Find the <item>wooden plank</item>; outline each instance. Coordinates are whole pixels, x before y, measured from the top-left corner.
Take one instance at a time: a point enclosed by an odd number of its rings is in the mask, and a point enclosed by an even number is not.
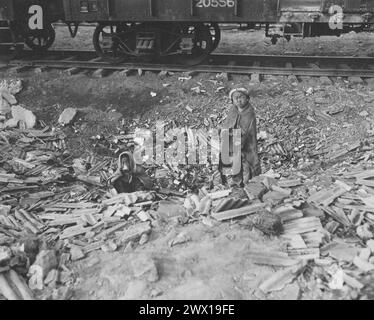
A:
[[[108,229],[103,231],[99,234],[94,237],[98,239],[103,239],[107,237],[109,235],[123,228],[130,223],[126,222],[122,222],[124,223],[120,223]]]
[[[212,214],[212,217],[219,221],[223,221],[248,215],[253,214],[265,208],[266,204],[262,203],[258,203],[256,204],[252,204],[252,205],[237,209],[230,210]]]
[[[302,234],[301,236],[305,243],[308,247],[318,247],[323,243],[323,239],[324,235],[321,231],[316,231],[318,232],[311,232]]]
[[[359,180],[364,179],[370,178],[374,177],[374,169],[369,169],[371,170],[367,170],[356,173],[355,172],[351,173],[348,173],[344,175],[347,177],[353,177]]]
[[[289,248],[288,253],[290,257],[294,257],[303,260],[311,260],[316,259],[320,257],[320,252],[319,248],[309,248],[305,249],[290,249]]]
[[[363,289],[364,285],[365,284],[363,284],[354,278],[350,276],[346,273],[344,272],[343,278],[345,283],[349,286],[355,289],[359,290]]]
[[[92,230],[92,227],[89,227],[85,228],[81,226],[76,226],[79,228],[75,228],[76,227],[65,229],[64,232],[59,235],[59,239],[62,240],[74,237],[80,235],[84,234]]]
[[[133,225],[128,228],[121,233],[118,236],[121,242],[124,243],[131,241],[133,241],[139,238],[144,234],[148,233],[152,230],[151,226],[149,222],[143,222],[145,223],[141,223],[134,225]]]
[[[19,209],[19,210],[23,215],[26,218],[39,229],[40,229],[44,228],[44,224],[43,224],[35,218],[32,214],[27,212],[27,211],[23,209]]]
[[[351,222],[350,221],[346,215],[343,209],[342,208],[334,207],[336,206],[331,206],[331,210],[334,211],[334,215],[340,220],[338,221],[344,222],[344,226],[348,226],[346,227],[352,226]]]
[[[349,223],[348,225],[346,219],[342,219],[339,215],[335,213],[335,211],[330,208],[324,206],[320,206],[321,209],[323,210],[330,216],[335,220],[343,225],[343,226],[348,227],[352,224]]]
[[[296,209],[291,205],[285,205],[274,210],[274,214],[279,216],[281,219],[281,220],[283,223],[303,217],[303,212],[300,210]]]
[[[101,241],[103,240],[99,241],[98,241],[88,245],[82,248],[83,252],[86,254],[93,251],[99,250],[105,243],[105,241]]]
[[[355,183],[359,185],[363,185],[369,187],[374,187],[374,180],[368,180],[362,179],[358,179]]]
[[[335,206],[344,209],[355,210],[364,211],[373,212],[374,214],[374,207],[368,207],[364,205],[348,205],[340,203],[336,203]]]
[[[38,234],[40,230],[34,225],[33,224],[33,223],[29,221],[22,215],[20,211],[16,210],[15,209],[15,214],[16,218],[22,222],[23,226],[30,230],[32,233],[37,234]]]
[[[227,190],[217,191],[216,192],[210,193],[207,195],[213,200],[214,200],[226,197],[230,195],[231,191],[231,189]]]
[[[15,292],[11,287],[5,276],[5,274],[1,273],[0,274],[0,293],[8,300],[21,300],[21,299]]]
[[[352,189],[352,188],[343,182],[341,181],[336,181],[334,185],[329,189],[326,190],[322,190],[310,196],[307,200],[307,202],[319,204],[325,206],[327,206],[331,204],[334,200]]]
[[[279,187],[283,188],[287,188],[294,187],[298,186],[302,184],[300,178],[296,179],[284,180],[279,180],[277,183]]]
[[[286,240],[289,247],[295,249],[306,249],[307,247],[307,246],[303,238],[300,234],[285,234],[281,236],[283,237],[282,238]]]
[[[34,300],[34,297],[32,292],[26,283],[24,279],[17,274],[14,270],[10,270],[8,274],[8,278],[11,280],[18,291],[23,300]]]
[[[50,227],[58,226],[62,226],[78,224],[82,222],[81,218],[69,218],[71,219],[65,218],[67,219],[60,219],[49,222],[48,225]]]
[[[322,225],[320,221],[317,217],[304,217],[306,218],[302,218],[294,220],[283,225],[285,235],[286,234],[300,234],[314,231],[321,230],[323,229]]]
[[[56,203],[51,207],[56,208],[74,209],[81,209],[92,208],[98,205],[95,203]],[[47,206],[46,210],[48,208]]]

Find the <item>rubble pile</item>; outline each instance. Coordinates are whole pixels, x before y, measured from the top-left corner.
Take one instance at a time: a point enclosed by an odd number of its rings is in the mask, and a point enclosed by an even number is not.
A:
[[[278,99],[272,99],[272,95],[268,93],[261,94],[261,101],[254,100],[259,121],[259,133],[261,159],[266,169],[277,168],[282,170],[292,167],[302,170],[308,170],[314,167],[333,162],[350,153],[355,152],[360,146],[371,143],[362,138],[363,136],[372,137],[372,120],[365,108],[374,102],[374,92],[368,91],[364,93],[359,90],[347,87],[343,84],[338,83],[333,86],[304,87],[304,92],[300,92],[300,88],[279,87],[274,89]],[[264,105],[263,101],[267,101],[268,105]]]
[[[324,291],[339,290],[335,292],[339,298],[371,298],[373,294],[365,295],[363,289],[370,287],[370,273],[373,269],[374,263],[372,247],[373,237],[373,195],[372,185],[373,169],[367,169],[368,162],[358,164],[352,171],[348,171],[347,166],[340,164],[335,166],[328,173],[335,182],[323,187],[317,187],[314,178],[289,179],[270,177],[265,177],[263,181],[272,191],[266,192],[262,198],[265,203],[272,206],[267,208],[274,214],[280,217],[283,225],[283,230],[280,236],[284,248],[282,257],[279,252],[271,253],[253,253],[252,257],[256,263],[266,265],[288,267],[293,279],[300,277],[305,281],[303,290],[311,290],[313,280],[319,282],[317,288],[313,288],[315,294],[319,291],[318,299],[326,297]],[[279,290],[279,286],[284,280],[284,270],[280,270],[274,279],[265,281],[259,288],[265,293],[275,290]],[[308,276],[299,271],[301,267],[305,271],[308,265]],[[309,262],[309,265],[301,263],[300,261]]]
[[[371,114],[366,110],[374,101],[374,92],[350,87],[341,79],[333,85],[317,85],[312,87],[307,84],[301,88],[291,84],[287,81],[281,81],[278,76],[274,79],[270,77],[257,88],[250,89],[252,97],[251,102],[255,108],[258,121],[258,127],[259,151],[264,172],[270,169],[286,170],[290,168],[295,168],[301,171],[306,171],[335,162],[350,154],[355,153],[359,147],[371,145],[373,131]],[[174,128],[199,129],[219,128],[225,117],[230,102],[226,96],[230,86],[227,80],[222,81],[213,77],[199,81],[189,77],[183,80],[186,84],[186,90],[193,90],[198,85],[200,91],[191,96],[187,102],[180,102],[180,96],[176,97],[177,101],[160,107],[160,112],[151,113],[125,125],[129,132],[134,132],[136,128],[143,128],[152,130],[156,120],[164,119],[166,136],[171,136]],[[113,150],[124,145],[115,137],[100,137],[100,143]],[[161,113],[164,108],[166,113]]]
[[[157,165],[145,166],[146,172],[156,182],[153,190],[140,189],[131,193],[120,193],[109,183],[118,168],[115,156],[119,151],[132,150],[136,143],[134,134],[126,132],[107,137],[98,136],[92,138],[93,144],[99,143],[112,152],[113,156],[92,155],[86,158],[73,158],[69,153],[63,128],[75,120],[76,110],[69,108],[60,115],[58,128],[51,128],[41,122],[26,108],[18,105],[15,96],[22,85],[5,83],[0,86],[2,113],[0,120],[0,297],[7,299],[68,299],[72,297],[77,279],[70,266],[95,251],[113,252],[136,244],[143,245],[150,240],[150,235],[164,224],[175,223],[181,225],[199,223],[212,228],[226,222],[237,223],[250,229],[254,228],[271,237],[280,237],[282,250],[275,252],[249,252],[249,257],[254,263],[279,268],[273,275],[259,285],[259,293],[266,295],[279,290],[296,280],[305,295],[324,299],[330,294],[341,298],[362,299],[372,297],[370,282],[374,264],[374,167],[372,161],[372,133],[369,127],[366,138],[328,153],[320,152],[332,141],[320,140],[319,134],[311,134],[313,119],[307,129],[295,121],[285,127],[282,121],[267,119],[267,131],[261,130],[258,137],[262,142],[262,157],[265,163],[264,174],[251,180],[243,189],[229,189],[222,184],[214,167]],[[326,169],[310,170],[299,160],[316,156],[320,163],[337,159],[345,155],[345,160]],[[170,247],[191,241],[187,234],[181,233],[169,242]],[[259,114],[264,122],[266,109]],[[283,119],[290,119],[296,115],[283,115]],[[281,131],[286,133],[280,142]],[[314,90],[305,93],[310,96]],[[321,135],[324,129],[318,128]],[[160,277],[153,274],[152,279]]]

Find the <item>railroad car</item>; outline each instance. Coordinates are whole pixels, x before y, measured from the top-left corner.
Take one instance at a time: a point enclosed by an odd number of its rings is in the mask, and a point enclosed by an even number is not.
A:
[[[79,25],[84,22],[97,24],[93,37],[93,44],[98,55],[113,62],[118,62],[128,59],[162,59],[191,65],[200,63],[218,46],[221,36],[220,24],[239,25],[243,28],[263,27],[266,35],[275,43],[281,36],[289,40],[292,36],[309,37],[327,35],[339,35],[352,30],[359,31],[371,30],[374,19],[374,0],[0,0],[0,20],[10,21],[15,33],[24,37],[28,45],[35,50],[46,50],[54,40],[54,31],[50,23],[59,20],[64,21],[68,26],[72,36],[76,35]],[[29,16],[26,10],[32,4],[39,4],[43,7],[45,24],[43,30],[29,30],[25,22]]]
[[[266,36],[271,37],[273,44],[282,36],[289,40],[291,36],[308,37],[326,35],[336,35],[353,30],[358,31],[368,30],[374,21],[374,0],[64,0],[65,20],[71,23],[90,22],[98,23],[93,36],[93,41],[96,52],[102,57],[114,61],[120,61],[132,57],[149,59],[154,57],[168,59],[175,58],[186,64],[197,64],[204,60],[219,44],[221,32],[218,24],[239,24],[244,28],[251,28],[256,25],[264,26]]]
[[[0,44],[5,45],[20,45],[24,43],[32,49],[36,51],[45,51],[52,45],[55,39],[55,32],[52,23],[64,19],[63,5],[62,0],[0,0]],[[29,12],[30,8],[36,5],[41,7],[42,13],[41,19],[43,24],[41,29],[32,30],[29,26],[30,17],[32,19],[33,12]]]

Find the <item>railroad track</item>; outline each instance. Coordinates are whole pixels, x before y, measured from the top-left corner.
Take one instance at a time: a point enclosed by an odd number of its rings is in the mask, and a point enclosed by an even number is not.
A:
[[[104,76],[116,71],[124,71],[129,73],[133,70],[152,71],[189,72],[216,73],[221,73],[255,75],[259,78],[263,75],[324,77],[352,77],[365,79],[370,78],[374,78],[374,57],[320,56],[276,55],[212,54],[206,63],[191,67],[180,65],[164,63],[145,63],[140,62],[113,64],[104,61],[96,56],[94,52],[88,51],[51,51],[43,55],[34,55],[30,52],[26,52],[21,56],[17,58],[10,58],[0,66],[6,68],[12,68],[19,71],[25,71],[34,68],[51,69],[62,69],[71,74],[81,72],[94,71],[95,75]]]

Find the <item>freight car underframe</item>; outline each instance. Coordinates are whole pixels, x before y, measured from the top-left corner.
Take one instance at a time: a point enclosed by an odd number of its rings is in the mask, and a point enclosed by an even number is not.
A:
[[[125,60],[138,59],[145,59],[149,61],[155,59],[169,61],[175,58],[175,62],[190,65],[201,63],[219,44],[221,37],[221,28],[217,22],[196,23],[192,22],[118,22],[98,21],[93,37],[94,47],[98,55],[108,61],[118,63]],[[372,31],[374,26],[371,15],[344,15],[344,23],[340,24],[331,22],[331,16],[308,16],[312,19],[320,21],[305,22],[303,15],[290,17],[282,16],[278,22],[270,23],[257,22],[241,23],[239,29],[264,28],[266,36],[271,38],[272,44],[276,43],[278,39],[283,37],[289,41],[292,37],[313,37],[327,35],[339,35],[352,31],[358,32],[367,31]],[[24,22],[14,21],[9,24],[14,36],[6,41],[19,44],[21,37],[33,51],[45,51],[52,45],[55,39],[55,32],[51,23],[47,22],[42,30],[28,31]],[[68,26],[72,37],[76,36],[80,22],[70,22],[64,21]],[[238,23],[232,23],[233,27],[237,28]],[[226,27],[231,24],[225,23]],[[0,24],[5,22],[0,20]]]
[[[93,41],[95,49],[99,56],[112,62],[119,62],[124,60],[133,58],[150,60],[154,59],[165,60],[175,59],[175,63],[182,63],[188,65],[193,65],[201,62],[218,46],[220,39],[220,29],[217,23],[181,23],[169,22],[147,23],[118,23],[100,22],[96,28],[93,37]]]
[[[201,22],[197,23],[191,22],[154,22],[126,23],[101,21],[95,29],[93,40],[95,49],[99,56],[112,62],[119,62],[133,58],[150,60],[155,59],[161,60],[166,59],[175,59],[175,62],[192,65],[202,62],[219,44],[221,36],[221,30],[217,22]],[[311,37],[327,35],[339,35],[352,31],[358,32],[367,31],[372,31],[372,24],[358,20],[355,24],[352,18],[350,23],[342,23],[338,21],[314,22],[288,22],[269,24],[251,22],[247,24],[247,28],[254,28],[256,24],[264,27],[266,36],[271,38],[272,43],[275,44],[279,38],[283,37],[290,41],[292,36],[299,37]]]

